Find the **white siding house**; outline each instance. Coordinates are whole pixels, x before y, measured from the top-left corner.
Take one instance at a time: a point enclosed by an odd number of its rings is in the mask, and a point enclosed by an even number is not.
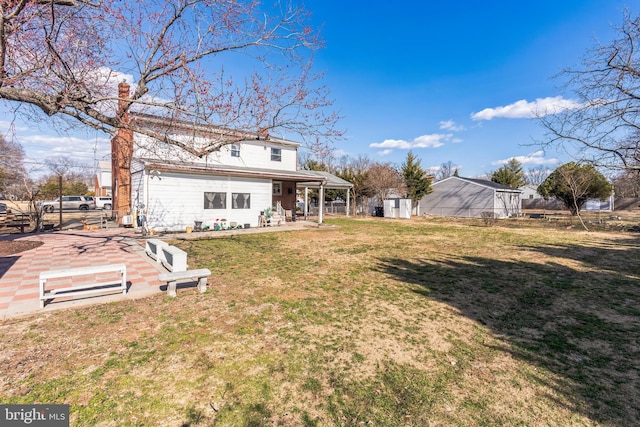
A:
[[[520,215],[521,209],[521,191],[499,184],[490,181],[452,176],[432,184],[433,191],[421,199],[419,203],[419,212],[437,216],[468,217],[480,217],[486,212],[491,212],[497,217],[502,218]]]
[[[524,200],[543,199],[543,197],[539,194],[537,190],[537,186],[529,184],[528,184],[519,188],[522,192],[521,198]]]
[[[149,227],[161,231],[182,231],[198,222],[213,228],[213,223],[223,219],[229,223],[234,222],[243,226],[257,227],[261,212],[278,205],[288,212],[295,211],[297,185],[324,187],[328,181],[328,176],[314,172],[297,170],[297,152],[299,143],[263,134],[259,135],[176,122],[166,125],[159,118],[143,115],[131,115],[137,126],[166,127],[165,131],[172,139],[203,147],[225,138],[233,138],[233,144],[224,145],[217,151],[202,157],[191,155],[181,149],[136,133],[128,137],[113,138],[112,157],[116,157],[115,152],[127,152],[119,144],[132,145],[130,149],[132,153],[131,168],[123,171],[122,167],[114,176],[124,179],[130,176],[130,209],[116,213],[126,218],[122,223],[135,223],[139,214],[145,214]]]
[[[112,192],[112,185],[111,166],[111,162],[100,161],[97,166],[97,170],[95,179],[94,190],[96,196],[110,196]]]

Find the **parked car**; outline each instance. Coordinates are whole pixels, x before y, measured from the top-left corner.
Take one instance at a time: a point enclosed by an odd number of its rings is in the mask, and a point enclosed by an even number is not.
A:
[[[97,209],[101,209],[110,210],[112,209],[112,197],[104,196],[105,197],[97,196],[99,197],[95,197],[95,204]]]
[[[62,210],[87,210],[96,208],[93,197],[83,196],[62,196]],[[41,206],[44,212],[52,212],[58,209],[60,205],[60,198],[52,201],[48,201],[38,202],[38,206]]]

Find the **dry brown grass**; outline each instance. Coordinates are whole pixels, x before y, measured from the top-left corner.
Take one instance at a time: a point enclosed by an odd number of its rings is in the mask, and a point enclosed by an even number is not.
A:
[[[147,299],[69,310],[3,322],[0,327],[3,338],[0,354],[0,399],[4,402],[71,403],[73,425],[462,425],[557,425],[636,426],[639,420],[640,394],[638,338],[640,334],[638,236],[629,233],[587,232],[563,228],[543,229],[526,221],[487,228],[473,221],[435,219],[406,221],[370,220],[334,220],[332,228],[176,243],[189,252],[190,265],[211,268],[215,277],[208,293],[183,290],[175,300],[159,295]]]

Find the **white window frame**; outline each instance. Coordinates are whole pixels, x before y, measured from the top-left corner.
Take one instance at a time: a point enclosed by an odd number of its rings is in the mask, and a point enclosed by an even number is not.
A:
[[[240,157],[240,145],[238,144],[232,144],[231,147],[231,157]]]
[[[282,150],[281,148],[271,147],[271,161],[276,161],[281,162],[282,160]],[[276,153],[277,151],[277,155]]]
[[[272,191],[272,195],[277,196],[281,196],[282,194],[282,182],[280,181],[273,181],[272,187],[273,189]]]

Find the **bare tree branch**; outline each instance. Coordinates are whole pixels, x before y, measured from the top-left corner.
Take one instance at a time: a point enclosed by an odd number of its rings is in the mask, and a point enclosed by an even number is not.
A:
[[[317,34],[308,28],[306,11],[283,3],[280,8],[262,9],[259,3],[240,0],[221,1],[207,0],[159,0],[144,2],[61,0],[23,0],[11,2],[0,2],[0,98],[13,106],[28,105],[48,116],[58,117],[113,134],[128,125],[137,132],[181,148],[194,155],[203,156],[234,140],[216,141],[206,147],[196,147],[190,141],[177,140],[168,132],[161,133],[138,127],[136,122],[125,124],[115,110],[119,102],[126,102],[126,111],[162,117],[168,122],[191,122],[194,126],[207,125],[256,132],[264,129],[299,134],[301,138],[329,143],[342,135],[336,126],[340,116],[331,111],[333,102],[321,81],[324,76],[311,72],[314,52],[323,46]],[[118,100],[116,87],[123,79],[132,84],[133,92],[130,99]],[[233,73],[227,73],[223,65],[230,62]]]
[[[606,45],[598,45],[586,53],[581,68],[564,70],[561,76],[566,78],[566,88],[574,92],[579,98],[580,107],[551,115],[541,115],[539,119],[548,132],[546,144],[563,145],[577,157],[594,165],[608,168],[628,170],[640,170],[640,56],[636,45],[640,39],[640,17],[632,17],[626,10],[621,27],[617,28],[619,35],[617,39]]]

